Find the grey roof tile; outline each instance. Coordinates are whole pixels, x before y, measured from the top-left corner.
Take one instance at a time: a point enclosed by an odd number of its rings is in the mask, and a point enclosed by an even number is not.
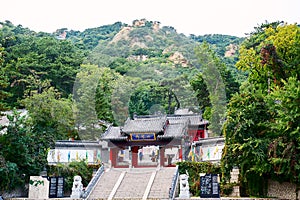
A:
[[[125,122],[124,128],[122,130],[123,132],[128,133],[136,133],[149,132],[153,132],[157,133],[158,132],[163,131],[163,128],[166,122],[166,117],[156,117],[152,118],[138,118],[133,120],[129,119]]]
[[[168,116],[169,121],[174,123],[178,123],[182,122],[186,120],[189,120],[189,125],[203,125],[208,123],[208,121],[203,119],[202,119],[201,115],[197,114],[191,114],[189,115],[178,115]]]
[[[153,132],[157,133],[163,131],[165,135],[159,135],[158,138],[176,137],[180,137],[186,133],[189,125],[201,125],[209,123],[207,120],[202,120],[201,115],[193,114],[190,115],[183,115],[163,116],[150,116],[138,117],[134,119],[127,119],[122,129],[119,127],[109,127],[108,129],[102,138],[105,140],[113,139],[116,140],[126,140],[128,137],[121,135],[122,132],[130,134],[131,133],[146,133]],[[164,126],[167,120],[169,121],[169,125],[167,126],[165,132],[164,130]]]
[[[169,124],[166,129],[164,136],[180,137],[180,136],[184,135],[185,132],[187,128],[187,125],[185,124]]]
[[[127,139],[127,137],[122,136],[121,133],[120,127],[116,127],[110,126],[106,131],[103,136],[102,139],[108,140],[111,139]]]

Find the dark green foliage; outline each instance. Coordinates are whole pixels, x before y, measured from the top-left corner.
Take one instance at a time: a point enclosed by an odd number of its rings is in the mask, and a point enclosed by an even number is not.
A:
[[[83,31],[83,32],[71,30],[70,31],[66,30],[67,34],[67,40],[68,40],[72,41],[75,45],[76,46],[82,49],[88,50],[92,50],[93,49],[98,45],[99,41],[112,39],[120,30],[124,25],[127,25],[120,22],[117,22],[111,25],[106,25],[94,28],[89,28]],[[61,33],[62,29],[58,29],[59,33]]]
[[[17,164],[9,161],[6,161],[1,152],[0,154],[0,177],[1,175],[0,181],[1,179],[0,186],[0,190],[1,192],[5,191],[9,191],[20,185],[23,182],[21,174],[19,174],[19,170]]]
[[[268,179],[276,180],[281,182],[286,181],[299,185],[300,181],[299,144],[300,105],[299,60],[300,28],[295,25],[287,25],[277,26],[279,23],[271,23],[258,28],[242,46],[240,53],[240,59],[237,64],[241,69],[249,71],[249,78],[242,86],[239,94],[234,95],[229,103],[227,113],[227,120],[224,127],[225,143],[222,160],[222,169],[224,173],[224,182],[228,181],[229,174],[231,169],[236,166],[240,168],[240,177],[244,195],[262,196],[266,196],[267,182]]]
[[[228,195],[232,194],[233,190],[233,187],[236,185],[233,183],[221,183],[220,185],[221,195],[222,197],[226,196],[230,196]]]
[[[3,101],[8,97],[9,97],[10,93],[6,92],[8,91],[3,90],[8,87],[8,77],[4,74],[2,70],[0,72],[0,111],[2,111],[6,110],[8,106],[6,105],[8,104]],[[1,55],[1,51],[0,53]],[[0,65],[1,67],[1,63]],[[0,115],[1,117],[1,113]]]
[[[276,29],[278,26],[283,24],[284,23],[283,21],[271,22],[265,21],[265,22],[261,24],[256,27],[254,27],[254,31],[253,31],[247,35],[249,35],[252,37],[248,37],[243,43],[247,48],[254,48],[258,47],[261,43],[262,42],[267,38],[267,35],[265,31],[267,28],[271,28]]]
[[[239,45],[242,41],[243,43],[244,38],[242,38],[234,36],[217,34],[209,34],[207,35],[200,36],[190,35],[190,38],[201,43],[206,42],[214,46],[215,48],[215,50],[218,55],[223,57],[225,53],[227,45],[234,44]]]
[[[135,114],[139,115],[160,114],[158,113],[164,114],[162,113],[172,114],[174,113],[175,107],[179,108],[179,102],[176,102],[177,98],[172,90],[167,86],[157,85],[159,84],[152,82],[148,82],[150,83],[145,83],[136,88],[136,89],[133,93],[130,98],[129,105],[129,113],[131,117]]]
[[[60,176],[64,177],[65,183],[65,193],[70,193],[72,188],[72,185],[74,180],[74,176],[78,175],[81,176],[82,180],[83,187],[87,187],[88,184],[92,178],[93,170],[99,169],[100,165],[88,165],[84,160],[82,161],[73,161],[69,163],[65,164],[59,163],[61,164],[53,165],[49,165],[48,168],[48,176]]]
[[[61,98],[59,92],[53,88],[49,88],[39,94],[35,94],[29,97],[22,101],[28,111],[30,118],[32,127],[32,131],[38,134],[41,133],[41,139],[43,135],[45,142],[52,144],[57,140],[68,139],[66,134],[74,130],[74,123],[72,107],[72,103],[70,99]],[[48,145],[43,143],[42,143],[44,145]]]
[[[29,180],[29,176],[34,175],[39,175],[39,173],[42,169],[47,163],[47,149],[50,145],[49,141],[43,140],[45,139],[42,135],[42,133],[38,134],[33,132],[30,128],[30,126],[24,116],[20,116],[18,112],[14,111],[14,112],[10,117],[8,114],[9,123],[6,134],[0,135],[0,163],[1,167],[0,170],[1,178],[0,187],[0,191],[11,190],[17,187],[22,187]]]
[[[29,176],[39,175],[40,171],[47,165],[47,153],[49,148],[54,146],[54,142],[59,139],[67,139],[67,133],[71,133],[74,128],[72,121],[72,113],[70,100],[65,99],[61,99],[55,96],[59,94],[50,89],[40,94],[35,94],[24,101],[28,110],[28,115],[22,116],[15,111],[10,117],[8,114],[9,123],[6,134],[0,135],[0,172],[1,178],[0,191],[7,190],[11,190],[17,187],[23,187],[29,180]]]
[[[4,49],[3,71],[9,78],[9,86],[6,90],[13,94],[6,101],[13,105],[18,105],[17,101],[22,99],[26,96],[30,96],[32,90],[36,90],[40,92],[45,88],[41,83],[48,82],[61,91],[64,96],[69,95],[72,91],[75,76],[79,67],[83,60],[83,54],[73,45],[69,42],[64,40],[57,40],[49,35],[41,35],[23,28],[20,26],[16,27],[10,24],[4,24],[2,29],[0,29],[0,41]]]
[[[264,193],[257,193],[256,189],[249,187],[252,182],[248,178],[250,177],[266,175],[270,172],[270,165],[268,164],[267,153],[269,140],[266,136],[267,123],[269,122],[271,116],[268,110],[264,97],[260,91],[254,90],[245,91],[238,95],[236,95],[231,99],[227,116],[227,120],[224,127],[224,134],[226,138],[230,138],[230,140],[226,140],[226,143],[223,152],[222,162],[224,163],[222,166],[224,171],[226,172],[224,177],[228,182],[229,173],[232,168],[236,166],[240,169],[241,182],[245,183],[249,191],[249,195],[254,195],[263,196]]]
[[[217,34],[210,34],[201,36],[190,35],[190,38],[201,43],[205,43],[205,42],[209,44],[220,58],[221,58],[222,62],[226,64],[227,68],[235,79],[240,83],[246,80],[246,73],[239,70],[238,71],[234,64],[238,61],[238,57],[239,53],[237,49],[235,54],[233,56],[229,57],[224,57],[225,53],[230,45],[234,45],[238,48],[240,45],[245,39],[246,38],[242,38],[234,36]]]
[[[300,130],[300,116],[299,112],[300,102],[300,81],[294,77],[290,77],[287,82],[283,82],[284,85],[282,89],[276,88],[271,94],[268,100],[268,104],[274,120],[270,125],[270,130],[273,134],[271,136],[271,141],[268,148],[268,156],[270,163],[272,166],[272,175],[274,179],[278,180],[279,176],[281,179],[288,180],[295,183],[300,184]]]
[[[199,102],[199,106],[203,113],[206,110],[204,109],[211,106],[211,105],[209,97],[209,92],[206,85],[202,75],[203,74],[199,73],[190,81],[191,86],[192,86],[194,91],[195,91],[197,98]]]
[[[136,64],[135,63],[134,61],[131,61],[127,59],[123,58],[117,58],[108,65],[109,68],[114,70],[122,75],[126,74],[130,69],[134,68]]]
[[[223,123],[225,119],[225,115],[226,105],[229,100],[234,93],[238,91],[239,85],[231,75],[230,71],[226,69],[226,66],[207,43],[203,43],[195,49],[195,53],[197,56],[199,63],[201,63],[203,81],[205,84],[209,93],[209,98],[211,106],[210,109],[206,109],[206,111],[212,113],[209,117],[206,112],[204,114],[210,118],[207,119],[211,122],[209,127],[215,135],[222,135],[221,131]]]
[[[119,78],[118,74],[108,68],[103,68],[101,75],[101,77],[99,77],[99,81],[96,89],[95,100],[95,108],[97,115],[98,119],[104,120],[105,121],[109,123],[115,123],[115,122],[112,110],[112,100],[111,100],[114,87]]]

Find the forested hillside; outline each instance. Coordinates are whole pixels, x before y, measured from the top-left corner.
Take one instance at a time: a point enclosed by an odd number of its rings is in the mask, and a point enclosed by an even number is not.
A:
[[[158,86],[171,87],[184,91],[173,84],[180,79],[184,82],[181,86],[186,88],[196,76],[202,69],[194,50],[200,43],[205,41],[213,46],[209,47],[217,59],[226,64],[223,75],[225,82],[235,82],[233,75],[241,83],[240,74],[233,66],[237,57],[237,52],[232,54],[230,58],[221,55],[232,45],[237,46],[243,39],[230,36],[219,35],[197,36],[192,35],[188,37],[177,33],[174,27],[160,27],[160,23],[143,19],[133,21],[132,26],[120,22],[110,25],[87,29],[82,32],[62,28],[53,33],[36,33],[20,25],[16,26],[8,21],[1,23],[1,27],[2,65],[4,91],[7,96],[1,100],[8,107],[23,107],[22,100],[37,93],[41,93],[49,87],[54,87],[63,97],[67,97],[73,93],[74,82],[82,64],[96,65],[100,68],[107,67],[114,73],[129,76],[139,84],[143,81],[155,81]],[[198,94],[198,100],[193,99],[192,103],[182,99],[181,106],[199,107],[203,110],[208,105],[193,105],[196,101],[200,101],[199,96],[209,96],[205,94]],[[130,107],[130,113],[137,112],[137,114],[149,114],[150,104],[147,109],[143,108],[140,112]],[[231,94],[237,91],[238,83],[227,89],[227,100]],[[185,94],[196,98],[194,89],[189,89],[190,94]],[[98,110],[107,109],[107,105],[103,107],[97,105]],[[174,112],[175,107],[167,108],[164,104],[165,109]],[[98,113],[100,119],[105,116]]]
[[[47,163],[46,158],[47,150],[53,145],[56,140],[72,138],[79,139],[99,139],[108,124],[122,125],[127,118],[136,114],[140,115],[155,114],[173,114],[176,109],[187,108],[195,112],[203,112],[206,119],[212,120],[211,128],[217,136],[221,134],[219,122],[225,118],[225,107],[212,108],[217,105],[225,106],[233,94],[237,92],[243,75],[233,66],[237,59],[237,52],[230,55],[227,60],[221,52],[227,51],[230,45],[238,46],[241,39],[218,35],[214,36],[216,41],[225,41],[212,44],[212,40],[205,35],[199,43],[200,36],[187,36],[177,33],[175,28],[168,26],[160,27],[160,23],[143,19],[136,20],[130,25],[119,22],[113,24],[87,29],[83,32],[61,28],[53,33],[35,32],[20,25],[14,25],[11,21],[0,22],[0,86],[0,111],[24,108],[29,112],[27,117],[22,116],[15,110],[9,118],[9,124],[5,125],[6,134],[0,136],[0,175],[1,179],[0,186],[1,190],[9,190],[28,182],[29,175],[37,175]]]
[[[247,38],[240,38],[224,35],[187,36],[177,33],[176,29],[170,26],[161,27],[159,22],[143,20],[133,20],[130,25],[121,22],[89,29],[81,32],[62,28],[53,33],[36,32],[7,21],[0,23],[0,111],[13,110],[13,114],[8,117],[9,123],[2,128],[7,133],[0,135],[0,192],[12,189],[29,181],[29,175],[37,175],[47,164],[46,156],[48,150],[56,140],[72,138],[97,140],[109,124],[122,125],[127,118],[134,115],[163,114],[173,114],[176,109],[187,108],[191,111],[202,113],[204,118],[210,121],[209,128],[215,136],[224,135],[226,142],[222,158],[222,169],[224,181],[228,180],[230,171],[234,167],[239,166],[246,195],[265,196],[265,182],[268,178],[293,182],[299,185],[300,154],[299,117],[299,57],[300,33],[298,25],[291,25],[278,22],[262,24]],[[28,111],[27,116],[20,115],[15,109],[24,108]]]

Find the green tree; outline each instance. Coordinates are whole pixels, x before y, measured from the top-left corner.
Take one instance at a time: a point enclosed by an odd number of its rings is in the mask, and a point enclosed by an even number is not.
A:
[[[287,81],[283,81],[283,88],[276,87],[273,91],[268,98],[269,107],[273,115],[273,119],[270,124],[270,132],[273,134],[269,137],[271,139],[268,150],[268,154],[269,161],[272,167],[272,174],[274,179],[278,180],[285,180],[296,183],[296,184],[300,184],[300,137],[300,81],[294,77],[290,77]]]
[[[140,82],[140,79],[134,77],[126,76],[122,76],[118,78],[118,79],[115,83],[114,89],[113,89],[111,97],[112,107],[113,114],[115,123],[119,125],[120,126],[122,126],[129,116],[129,106],[130,98],[138,82]]]
[[[220,62],[212,51],[207,43],[205,43],[195,48],[195,52],[201,65],[202,72],[203,78],[209,92],[209,97],[212,108],[211,115],[209,119],[210,123],[210,130],[212,130],[215,135],[220,135],[223,121],[225,117],[226,103],[225,82],[221,74],[223,69],[224,69]]]
[[[300,74],[299,73],[300,57],[299,57],[300,31],[299,27],[295,24],[287,25],[281,25],[274,27],[273,23],[264,26],[264,32],[256,32],[241,46],[240,53],[240,58],[236,65],[238,68],[249,72],[249,81],[255,84],[259,84],[266,92],[270,92],[270,89],[276,85],[281,84],[281,80],[287,81],[288,77],[294,76],[299,78]]]
[[[120,77],[120,75],[114,72],[108,68],[101,68],[100,71],[100,75],[97,88],[96,87],[95,103],[95,107],[97,114],[98,119],[104,120],[105,121],[109,123],[115,123],[112,107],[112,94],[115,87],[116,83]]]
[[[140,86],[136,88],[132,95],[131,95],[129,103],[129,113],[131,117],[135,114],[140,115],[159,114],[158,111],[162,114],[166,113],[169,114],[173,114],[175,110],[175,108],[179,108],[179,103],[176,96],[169,86],[164,86],[156,84],[158,83],[152,82],[145,82],[141,84],[140,85]]]
[[[31,126],[26,118],[26,115],[22,116],[15,109],[12,115],[7,115],[9,122],[6,130],[6,134],[0,135],[0,163],[1,167],[0,170],[1,178],[0,187],[0,191],[8,191],[13,189],[17,187],[24,187],[29,180],[29,176],[34,175],[39,175],[39,173],[42,169],[47,163],[46,156],[47,158],[47,149],[49,145],[48,141],[43,141],[43,137],[41,137],[31,130]],[[47,144],[47,146],[43,145]]]
[[[249,86],[238,94],[234,95],[229,103],[227,112],[226,121],[224,125],[223,133],[226,139],[222,158],[223,170],[227,173],[225,177],[228,178],[230,170],[234,167],[238,167],[240,170],[240,175],[242,183],[253,184],[252,180],[260,176],[268,174],[270,171],[270,166],[267,161],[267,153],[269,141],[266,132],[271,116],[268,109],[264,94],[259,90]],[[255,187],[250,187],[249,191],[250,195],[259,196],[264,194],[264,185],[262,184]]]
[[[73,96],[74,108],[75,124],[76,128],[79,133],[81,139],[94,139],[99,137],[102,130],[99,130],[99,124],[96,109],[96,92],[100,77],[101,77],[101,71],[99,67],[95,65],[81,65],[81,70],[77,73],[76,80],[74,86]]]
[[[62,40],[58,40],[46,34],[38,34],[32,31],[25,29],[20,26],[15,27],[11,24],[5,23],[0,31],[0,41],[4,50],[5,55],[3,65],[3,69],[5,73],[9,78],[9,86],[6,90],[13,94],[6,101],[19,107],[18,101],[29,95],[27,93],[29,88],[37,88],[41,86],[33,86],[32,76],[37,76],[41,82],[48,81],[61,92],[64,97],[68,96],[72,91],[73,85],[77,71],[83,60],[83,55],[82,51],[75,47],[70,41]]]
[[[45,137],[48,141],[43,141],[49,144],[53,144],[57,140],[64,139],[68,139],[68,133],[72,132],[74,128],[74,123],[72,107],[72,101],[69,99],[61,98],[60,93],[52,87],[49,88],[39,94],[35,94],[23,100],[25,107],[28,111],[29,116],[33,127],[33,132],[39,133],[41,137]]]
[[[0,47],[0,111],[2,111],[6,110],[7,106],[5,102],[4,103],[5,98],[6,98],[10,95],[6,90],[5,92],[4,88],[7,88],[9,84],[8,82],[8,78],[5,74],[2,67],[3,58],[2,60],[3,53],[3,49],[5,49],[1,47],[1,44]]]
[[[279,26],[274,26],[277,22],[261,26],[250,38],[245,41],[241,48],[240,61],[236,64],[239,68],[249,71],[249,77],[246,83],[241,88],[240,94],[234,95],[229,104],[227,112],[227,120],[224,127],[225,143],[222,160],[223,174],[228,175],[233,166],[238,166],[241,170],[241,175],[243,183],[247,183],[246,186],[249,195],[260,196],[266,195],[264,181],[270,178],[277,180],[293,182],[299,185],[299,149],[298,145],[299,137],[299,118],[300,114],[299,109],[300,102],[299,93],[299,73],[300,69],[299,60],[299,54],[300,28],[295,25],[282,24]]]
[[[206,108],[211,106],[210,100],[209,97],[209,92],[206,85],[204,80],[203,77],[202,73],[198,73],[190,82],[192,87],[196,94],[197,98],[199,102],[199,106],[203,113],[204,112]]]

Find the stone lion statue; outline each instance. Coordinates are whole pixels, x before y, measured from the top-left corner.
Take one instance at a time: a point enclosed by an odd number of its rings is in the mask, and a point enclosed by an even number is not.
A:
[[[182,174],[179,176],[180,184],[180,191],[179,198],[190,198],[189,187],[188,177],[189,178],[188,172],[185,172],[188,174]]]
[[[71,198],[80,198],[81,195],[83,190],[83,185],[81,181],[82,181],[82,180],[81,176],[77,176],[79,175],[75,176],[74,175],[74,179],[72,189]]]

